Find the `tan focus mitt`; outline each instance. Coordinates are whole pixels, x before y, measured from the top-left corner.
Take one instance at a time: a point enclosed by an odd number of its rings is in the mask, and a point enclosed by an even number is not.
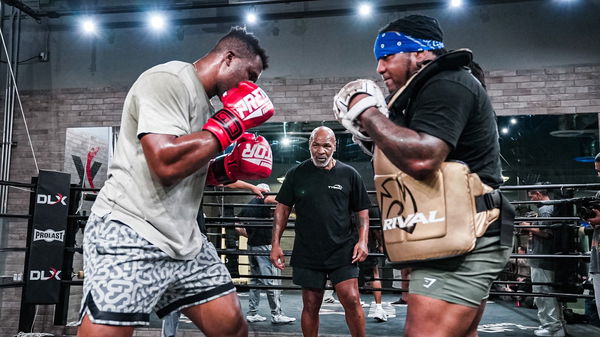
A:
[[[475,246],[476,239],[484,234],[490,224],[498,219],[501,211],[497,208],[477,212],[476,198],[494,190],[490,187],[482,183],[478,175],[470,172],[465,164],[457,162],[445,162],[437,172],[426,180],[416,180],[393,165],[379,148],[375,147],[373,159],[377,197],[381,213],[381,221],[386,249],[389,260],[394,263],[407,263],[432,259],[446,258],[464,254],[472,250]]]

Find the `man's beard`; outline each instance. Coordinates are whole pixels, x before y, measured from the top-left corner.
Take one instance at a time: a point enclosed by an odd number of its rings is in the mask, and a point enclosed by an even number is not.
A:
[[[311,159],[314,165],[319,168],[323,168],[330,164],[331,161],[333,156],[333,153],[330,155],[324,163],[320,162],[315,159],[311,151]]]

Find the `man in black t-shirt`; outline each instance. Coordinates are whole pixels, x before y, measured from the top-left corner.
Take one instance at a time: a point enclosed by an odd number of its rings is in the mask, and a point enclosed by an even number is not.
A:
[[[489,186],[496,188],[502,183],[496,117],[489,98],[482,84],[465,68],[438,61],[435,71],[425,72],[420,81],[410,82],[414,89],[404,92],[406,99],[398,99],[389,109],[389,119],[386,114],[385,103],[379,103],[378,95],[361,93],[351,96],[346,108],[337,106],[337,117],[343,121],[343,125],[356,136],[367,134],[374,143],[397,168],[417,180],[425,180],[440,170],[443,162],[451,160],[463,162]],[[405,336],[473,336],[477,334],[477,326],[481,318],[492,282],[504,268],[512,250],[509,231],[503,231],[505,240],[501,241],[500,230],[496,229],[477,239],[475,247],[471,252],[458,257],[417,263],[413,266],[409,289]],[[401,89],[422,66],[445,54],[442,31],[436,19],[420,15],[411,15],[390,23],[379,32],[374,47],[377,68],[391,94]],[[501,223],[507,228],[512,225],[512,220]],[[510,206],[507,206],[506,218],[510,217]],[[366,104],[374,99],[378,102]]]
[[[592,212],[595,214],[593,218],[584,219],[595,229],[593,231],[590,256],[590,262],[589,271],[592,278],[594,294],[595,294],[595,299],[597,310],[596,314],[600,314],[600,210],[592,208]],[[594,166],[598,177],[600,177],[600,152],[595,157],[594,162]],[[598,192],[595,197],[600,199],[600,192]],[[598,317],[594,317],[592,321],[597,321]]]
[[[270,252],[272,232],[271,226],[267,227],[249,227],[236,227],[236,230],[239,234],[248,238],[248,250],[256,252],[265,253]],[[271,219],[271,212],[269,207],[264,207],[265,204],[276,204],[274,197],[270,195],[263,198],[258,196],[252,199],[248,204],[249,206],[243,208],[237,216],[245,218]],[[274,324],[285,324],[294,322],[296,319],[285,315],[282,310],[281,301],[281,289],[264,289],[267,295],[267,299],[271,310],[271,322]],[[252,275],[281,276],[280,271],[274,267],[271,263],[268,255],[249,255],[249,262]],[[248,322],[258,322],[265,321],[267,318],[258,314],[258,308],[260,301],[260,295],[261,289],[252,287],[249,291],[248,311],[246,317]],[[279,286],[282,282],[278,279],[255,278],[250,279],[250,285]],[[271,188],[266,184],[261,183],[256,186],[269,193]]]
[[[285,265],[284,255],[280,245],[280,238],[287,225],[288,216],[294,206],[296,211],[295,238],[291,262],[293,269],[293,282],[302,287],[303,308],[301,322],[303,336],[317,336],[319,325],[319,314],[327,278],[331,280],[344,310],[351,336],[365,336],[365,315],[360,303],[358,287],[358,262],[364,261],[368,255],[368,209],[371,204],[361,177],[355,169],[332,158],[336,148],[336,139],[332,129],[322,126],[313,130],[309,140],[311,159],[304,162],[288,171],[276,199],[278,203],[275,212],[272,240],[271,261],[276,267],[283,270]],[[357,227],[351,224],[351,214],[357,211],[358,219]]]

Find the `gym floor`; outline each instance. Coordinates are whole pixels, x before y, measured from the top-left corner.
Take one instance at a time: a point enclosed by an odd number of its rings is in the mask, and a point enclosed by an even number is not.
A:
[[[538,327],[537,310],[523,307],[516,307],[512,301],[508,302],[500,301],[489,301],[478,330],[480,337],[493,336],[511,337],[534,336],[533,331]],[[302,304],[300,291],[284,291],[282,297],[282,305],[286,315],[297,318],[295,323],[283,325],[275,325],[270,323],[270,312],[266,296],[262,295],[258,313],[268,318],[265,322],[249,323],[249,336],[301,336],[300,319]],[[387,322],[378,322],[371,318],[367,318],[366,331],[368,336],[402,336],[403,327],[406,315],[406,305],[390,305],[389,303],[398,299],[398,295],[386,294],[383,297],[384,308],[390,316]],[[321,309],[319,336],[349,336],[348,330],[345,322],[343,309],[340,303],[330,304],[324,303]],[[600,328],[589,324],[567,324],[567,330],[568,336],[584,336],[589,337],[600,336]],[[178,336],[200,336],[195,328],[186,317],[181,316]],[[366,315],[370,311],[373,299],[372,295],[364,294],[361,295]],[[162,321],[153,315],[149,330],[160,329]],[[247,309],[248,297],[247,293],[239,293],[244,313]]]

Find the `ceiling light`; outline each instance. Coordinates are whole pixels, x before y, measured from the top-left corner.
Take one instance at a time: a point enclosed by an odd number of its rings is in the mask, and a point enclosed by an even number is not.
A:
[[[282,145],[287,147],[288,146],[291,144],[291,140],[290,138],[286,136],[287,137],[282,138],[281,141]]]
[[[163,14],[159,13],[151,13],[148,18],[148,22],[151,28],[156,31],[161,31],[165,28],[166,24],[166,20]]]
[[[450,7],[455,8],[461,7],[463,3],[462,0],[450,0]]]
[[[368,3],[364,3],[360,4],[358,11],[361,16],[366,16],[371,14],[372,10],[372,8],[370,4]]]
[[[517,119],[515,118],[511,118],[510,121],[510,123],[514,125],[517,124]]]
[[[256,23],[258,19],[257,15],[253,12],[248,12],[246,16],[246,22],[252,24]]]
[[[502,135],[503,134],[507,134],[509,133],[509,129],[507,127],[503,127],[501,130]]]
[[[90,18],[84,18],[81,22],[81,27],[84,33],[91,35],[97,33],[97,25],[94,19]]]

